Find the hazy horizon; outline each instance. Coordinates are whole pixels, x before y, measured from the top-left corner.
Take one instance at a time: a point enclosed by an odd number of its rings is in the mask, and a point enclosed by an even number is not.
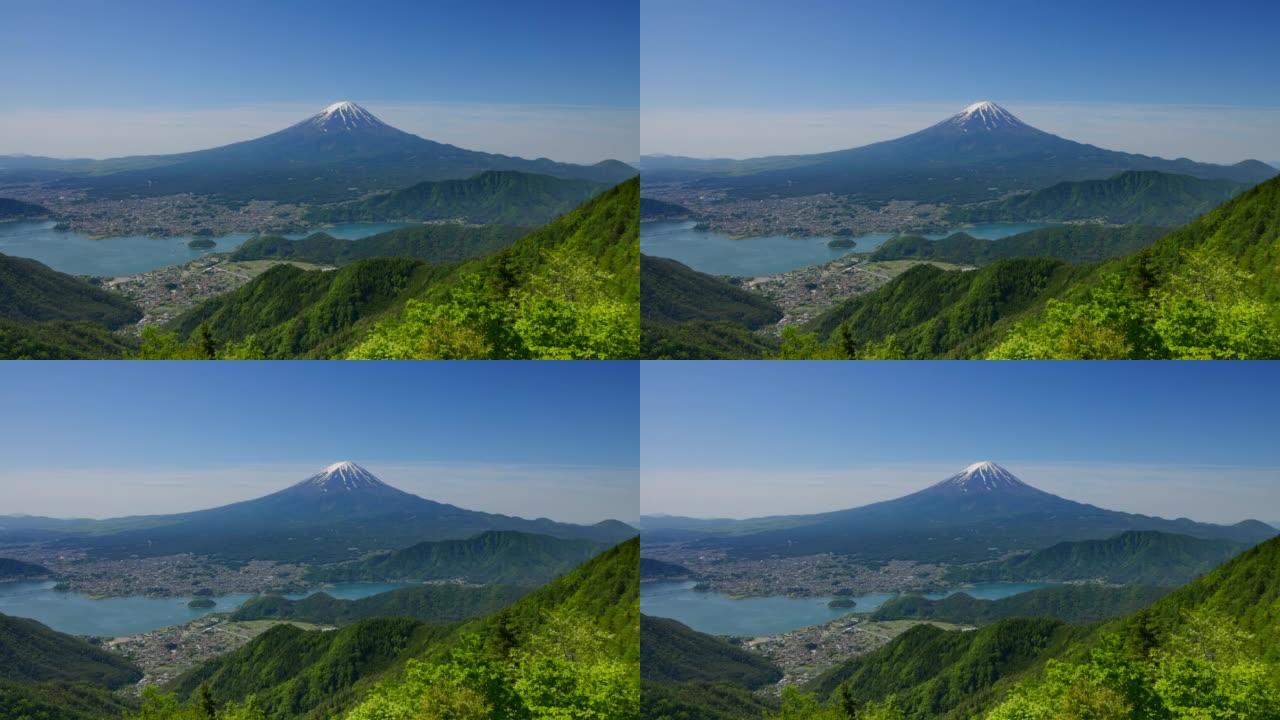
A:
[[[836,511],[900,497],[932,485],[983,459],[999,463],[1030,485],[1065,498],[1119,511],[1228,524],[1247,519],[1280,519],[1280,450],[1273,442],[1273,408],[1280,399],[1266,364],[893,362],[812,363],[800,374],[791,363],[647,364],[641,370],[641,514],[742,518]]]
[[[0,423],[0,514],[98,518],[177,513],[220,506],[269,494],[302,481],[341,459],[357,462],[388,484],[429,499],[475,510],[588,524],[610,518],[634,523],[638,509],[638,370],[623,365],[447,362],[419,363],[15,363],[0,378],[6,409]]]
[[[1140,4],[1096,3],[1062,5],[996,0],[979,4],[801,1],[785,4],[747,0],[707,0],[692,4],[669,0],[647,0],[640,11],[641,153],[736,158],[815,153],[856,147],[921,130],[981,100],[995,101],[1029,124],[1065,138],[1119,151],[1228,164],[1251,158],[1270,163],[1280,158],[1280,57],[1274,51],[1273,28],[1280,25],[1280,6],[1246,4],[1247,23],[1237,2],[1216,6],[1177,0],[1153,12]]]

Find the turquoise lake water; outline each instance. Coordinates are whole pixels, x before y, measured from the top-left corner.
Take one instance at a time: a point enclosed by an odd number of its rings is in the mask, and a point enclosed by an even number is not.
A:
[[[232,611],[255,595],[249,594],[232,594],[211,598],[218,604],[212,609],[195,609],[186,607],[192,597],[170,597],[164,598],[136,596],[95,599],[83,594],[53,591],[54,581],[0,582],[0,613],[34,619],[60,632],[79,635],[124,636],[188,622],[210,613]],[[357,599],[406,586],[402,583],[344,583],[319,590],[341,599]],[[300,599],[313,593],[287,595],[292,599]]]
[[[871,612],[897,594],[875,593],[849,598],[857,602],[854,608],[828,608],[827,604],[833,597],[796,598],[783,596],[734,598],[718,593],[694,591],[695,581],[649,582],[641,584],[641,609],[644,614],[674,619],[700,632],[718,635],[758,636],[775,634],[830,621],[851,612]],[[1043,583],[1005,583],[978,584],[925,595],[932,599],[940,599],[959,591],[980,599],[995,600],[1051,585]]]
[[[82,275],[117,276],[138,273],[187,262],[206,254],[233,250],[254,235],[249,233],[238,233],[212,238],[217,243],[213,249],[199,250],[186,247],[193,236],[166,237],[128,236],[93,239],[83,233],[55,231],[53,221],[0,222],[0,253],[34,259],[60,272]],[[406,223],[348,223],[285,236],[296,240],[317,231],[323,231],[337,238],[352,240],[406,226]]]
[[[718,275],[757,276],[778,273],[827,262],[851,252],[869,252],[897,234],[881,233],[869,234],[855,238],[855,248],[830,249],[827,244],[834,237],[815,237],[799,238],[779,235],[734,239],[720,233],[694,230],[695,221],[655,221],[642,223],[640,229],[641,251],[646,254],[674,259],[698,271]],[[944,233],[924,235],[931,239],[940,239],[957,231],[963,231],[977,238],[992,240],[1048,226],[1036,223],[990,223],[955,229]]]

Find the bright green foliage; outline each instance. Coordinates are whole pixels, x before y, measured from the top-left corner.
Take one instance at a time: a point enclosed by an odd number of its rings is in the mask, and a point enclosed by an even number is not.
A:
[[[197,698],[186,704],[181,703],[175,696],[161,692],[153,686],[149,686],[143,690],[141,708],[137,714],[128,715],[125,720],[268,720],[268,716],[259,706],[255,697],[251,695],[242,702],[232,702],[219,707],[204,687]]]
[[[772,359],[787,360],[813,360],[846,359],[850,357],[835,343],[824,344],[815,333],[802,331],[793,326],[783,328],[779,347]]]
[[[1018,327],[990,353],[994,359],[1115,359],[1119,358],[1238,359],[1280,356],[1280,322],[1252,290],[1253,275],[1237,268],[1231,258],[1206,248],[1194,248],[1185,252],[1182,262],[1159,288],[1142,296],[1129,288],[1118,274],[1106,275],[1100,285],[1078,301],[1051,300],[1043,317]]]
[[[1201,218],[1177,230],[1136,255],[1110,263],[1048,305],[1043,312],[1021,323],[989,353],[991,357],[1022,359],[1051,358],[1271,358],[1280,356],[1280,284],[1276,280],[1280,262],[1280,178],[1257,186]]]
[[[1182,625],[1158,650],[1142,658],[1125,652],[1115,635],[1103,640],[1085,663],[1072,664],[1050,661],[1043,678],[1020,686],[988,716],[989,720],[1056,720],[1063,718],[1122,720],[1274,720],[1280,717],[1280,685],[1254,649],[1254,636],[1240,629],[1229,617],[1205,611],[1189,612]]]
[[[813,694],[803,692],[792,686],[784,688],[782,694],[781,707],[778,713],[766,715],[766,720],[848,720],[848,716],[839,705],[833,704],[824,706]]]
[[[36,683],[18,682],[0,678],[0,720],[102,720],[106,718],[117,718],[134,707],[136,703],[101,686],[83,682],[51,681]]]
[[[496,255],[459,267],[450,283],[439,284],[420,297],[408,301],[403,312],[379,324],[348,356],[357,359],[452,359],[475,358],[506,359],[619,359],[639,356],[638,182],[632,181],[612,189]]]

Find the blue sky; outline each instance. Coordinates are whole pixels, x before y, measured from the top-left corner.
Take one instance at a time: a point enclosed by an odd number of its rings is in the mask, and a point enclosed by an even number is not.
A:
[[[1280,9],[1275,3],[1129,2],[846,2],[838,0],[798,0],[794,2],[645,0],[641,13],[642,152],[689,153],[701,142],[708,155],[746,156],[780,151],[788,143],[800,152],[893,137],[919,128],[927,113],[955,112],[971,102],[990,98],[1029,122],[1070,137],[1138,150],[1224,161],[1247,154],[1280,160],[1280,140],[1272,140],[1280,106],[1280,54],[1274,52]],[[718,139],[714,127],[736,112],[742,129]],[[851,124],[884,123],[883,128],[828,128],[839,119]],[[1207,112],[1223,132],[1201,138]],[[1096,115],[1109,115],[1111,130],[1088,121]]]
[[[614,363],[10,363],[0,375],[5,411],[0,417],[0,513],[101,516],[194,509],[257,496],[299,481],[337,460],[354,460],[387,482],[423,496],[476,509],[583,522],[634,517],[637,503],[638,370],[634,364]]]
[[[251,125],[258,114],[289,107],[314,112],[339,99],[352,99],[373,109],[399,108],[385,119],[401,121],[409,131],[436,134],[432,139],[483,144],[479,149],[503,149],[502,128],[531,122],[543,127],[543,145],[528,137],[524,155],[574,154],[573,134],[585,135],[590,150],[615,156],[635,154],[638,95],[638,10],[635,3],[580,0],[528,3],[509,0],[436,0],[432,2],[229,1],[214,3],[192,1],[13,0],[6,2],[0,32],[0,87],[4,87],[4,111],[0,111],[0,152],[52,152],[61,146],[78,155],[100,143],[103,155],[136,149],[113,130],[124,121],[161,127],[153,144],[202,146],[227,140],[211,122],[209,128],[189,117],[185,136],[164,131],[177,113],[200,113],[224,120],[225,109]],[[38,119],[75,119],[80,139],[61,139],[40,133]],[[466,134],[466,123],[451,114],[486,112],[489,135]],[[616,126],[623,109],[632,119],[626,132]]]
[[[1031,484],[1070,498],[1116,509],[1228,523],[1248,517],[1280,521],[1280,425],[1274,409],[1280,405],[1280,369],[1270,363],[736,363],[646,363],[641,372],[641,512],[737,517],[830,510],[896,497],[927,486],[978,460],[997,461]]]

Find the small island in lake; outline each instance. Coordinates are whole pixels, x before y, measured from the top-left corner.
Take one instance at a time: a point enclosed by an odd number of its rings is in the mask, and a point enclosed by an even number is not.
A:
[[[828,602],[828,607],[833,609],[848,608],[850,609],[856,607],[856,600],[845,598],[837,598]]]
[[[187,605],[189,608],[198,609],[206,609],[215,607],[217,603],[213,600],[208,598],[197,598],[190,601]]]
[[[826,245],[830,248],[852,248],[856,246],[856,241],[843,237],[830,240]]]
[[[188,247],[194,249],[210,249],[216,247],[216,242],[213,240],[206,237],[202,237],[191,240],[187,243]]]

